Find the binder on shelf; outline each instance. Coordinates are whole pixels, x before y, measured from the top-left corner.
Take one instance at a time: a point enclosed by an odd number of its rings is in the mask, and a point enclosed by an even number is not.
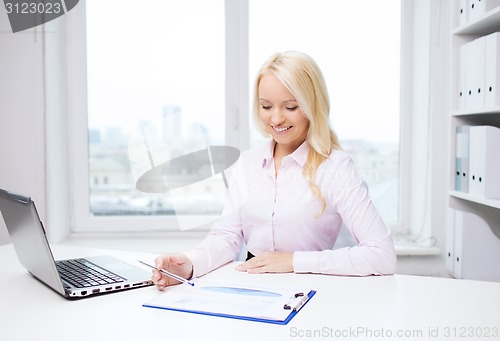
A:
[[[455,190],[463,192],[469,192],[469,136],[470,126],[465,125],[461,125],[456,127],[456,144],[455,171]]]
[[[467,0],[459,0],[458,2],[457,15],[458,19],[457,22],[458,26],[461,26],[467,23],[468,19],[468,12]]]
[[[462,255],[463,247],[463,212],[454,209],[454,217],[453,221],[454,225],[453,232],[453,242],[452,261],[453,261],[451,273],[453,277],[459,278],[463,278],[462,264],[464,264]],[[466,241],[466,246],[469,245],[470,241]],[[465,264],[470,264],[470,259],[467,263],[466,261]],[[467,274],[467,271],[464,272]]]
[[[478,19],[485,15],[486,13],[495,8],[499,6],[500,6],[500,0],[469,0],[469,4],[468,9],[469,15],[468,19],[469,21],[473,21]]]
[[[499,88],[500,84],[500,55],[499,51],[500,47],[500,33],[496,32],[485,37],[485,106],[487,107],[500,106],[500,92]]]
[[[465,64],[466,72],[465,76],[466,88],[466,98],[465,103],[466,109],[477,109],[484,108],[485,100],[484,83],[485,85],[485,37],[481,37],[465,44]]]
[[[454,210],[454,241],[452,254],[453,264],[451,273],[454,277],[466,279],[485,280],[500,280],[500,249],[500,240],[492,231],[489,225],[477,215],[471,213]]]
[[[468,186],[469,194],[485,198],[492,199],[500,198],[500,158],[495,150],[500,144],[500,129],[493,126],[471,126],[469,130],[469,182]]]
[[[466,53],[467,45],[462,45],[458,47],[458,64],[457,87],[457,109],[461,112],[466,109],[466,92],[467,88],[466,83]]]
[[[454,274],[454,259],[455,255],[454,246],[455,236],[454,232],[455,228],[455,223],[454,219],[455,215],[455,210],[452,208],[448,208],[446,231],[446,268],[450,274]]]

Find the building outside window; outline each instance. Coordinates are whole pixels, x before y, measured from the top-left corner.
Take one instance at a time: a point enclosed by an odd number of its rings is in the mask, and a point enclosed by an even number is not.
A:
[[[388,225],[398,225],[401,219],[399,196],[400,186],[400,98],[401,4],[397,1],[375,2],[368,0],[338,2],[325,0],[261,0],[241,1],[244,13],[228,10],[228,1],[219,0],[159,1],[86,0],[85,7],[86,84],[86,128],[85,155],[74,156],[85,159],[86,179],[75,177],[77,201],[85,204],[87,219],[128,217],[160,218],[203,215],[216,217],[221,211],[226,192],[221,174],[172,190],[153,189],[148,192],[137,188],[138,181],[152,169],[169,161],[214,145],[230,145],[245,149],[229,137],[227,122],[233,119],[234,111],[226,106],[227,80],[236,78],[226,59],[229,50],[247,54],[248,65],[237,65],[249,80],[244,86],[250,99],[253,80],[258,68],[272,53],[287,50],[299,50],[310,54],[318,63],[325,75],[331,98],[332,125],[338,134],[344,149],[353,157],[362,178],[366,181],[375,204]],[[248,27],[240,33],[227,26],[229,16],[245,16]],[[247,51],[230,44],[226,38],[230,34],[241,34],[240,40],[247,41]],[[255,146],[262,141],[253,128],[240,126],[251,131],[247,146]],[[239,122],[250,122],[250,108],[238,108]],[[177,218],[177,225],[168,225],[165,229],[183,229]],[[85,229],[84,224],[76,223],[76,229]],[[121,15],[115,15],[118,5]]]

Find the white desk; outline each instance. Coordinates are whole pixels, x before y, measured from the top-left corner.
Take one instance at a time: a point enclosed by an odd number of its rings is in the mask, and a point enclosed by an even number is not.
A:
[[[18,261],[12,245],[0,246],[0,339],[5,341],[16,340],[147,340],[241,340],[336,339],[357,340],[367,339],[444,340],[500,340],[500,283],[459,280],[398,275],[381,277],[343,277],[318,275],[275,274],[251,275],[233,270],[234,263],[206,275],[214,279],[226,278],[232,281],[245,281],[270,285],[307,284],[317,290],[317,294],[288,325],[283,326],[147,308],[140,306],[159,293],[154,286],[73,301],[66,300],[28,274]],[[68,247],[55,246],[53,250],[57,259],[72,257],[102,254],[102,251]],[[132,262],[136,255],[110,251],[106,253],[128,257]],[[411,337],[396,337],[397,333],[404,333]]]

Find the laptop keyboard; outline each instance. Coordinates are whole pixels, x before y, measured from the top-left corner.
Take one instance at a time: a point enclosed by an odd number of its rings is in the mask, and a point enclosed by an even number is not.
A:
[[[124,279],[117,275],[103,269],[84,259],[73,259],[69,260],[56,261],[56,266],[63,280],[79,288],[110,284],[124,282]]]

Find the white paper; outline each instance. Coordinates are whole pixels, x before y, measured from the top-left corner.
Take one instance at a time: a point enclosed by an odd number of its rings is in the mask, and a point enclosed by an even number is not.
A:
[[[247,284],[197,280],[194,287],[186,285],[179,285],[167,288],[165,292],[144,305],[146,306],[216,315],[226,315],[256,319],[283,321],[289,316],[295,306],[307,300],[308,294],[311,290],[307,288],[286,288],[251,286]],[[293,309],[283,309],[286,304],[290,305]]]

